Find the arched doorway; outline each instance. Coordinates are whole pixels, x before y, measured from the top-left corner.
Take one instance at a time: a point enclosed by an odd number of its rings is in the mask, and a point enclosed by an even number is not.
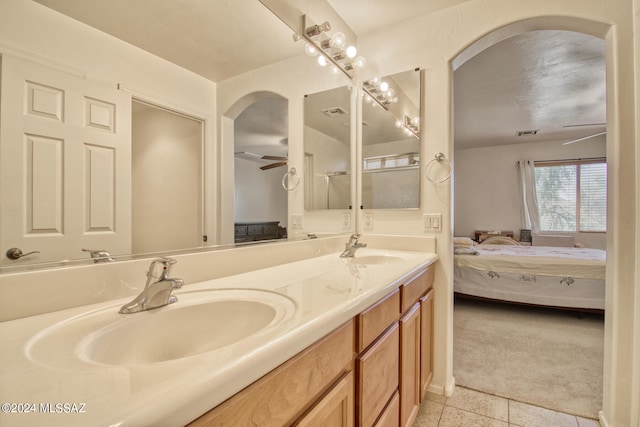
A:
[[[459,186],[464,186],[463,177],[466,172],[468,178],[472,178],[477,183],[479,176],[483,174],[482,169],[489,165],[493,174],[500,174],[496,169],[496,165],[509,159],[509,151],[516,151],[512,147],[506,148],[506,141],[495,141],[486,145],[493,145],[494,149],[488,149],[480,150],[480,143],[472,156],[468,154],[460,154],[458,144],[458,135],[462,133],[461,130],[466,131],[473,128],[471,125],[468,129],[462,129],[458,126],[460,120],[466,119],[469,120],[469,113],[467,110],[466,115],[458,114],[458,109],[462,103],[459,98],[459,93],[455,90],[460,88],[459,81],[455,76],[456,70],[464,70],[464,66],[473,62],[476,58],[484,53],[495,55],[496,47],[503,42],[511,43],[513,45],[519,43],[522,45],[526,43],[526,40],[533,38],[533,32],[527,32],[527,25],[520,25],[516,24],[503,28],[488,35],[470,46],[464,51],[459,54],[452,62],[454,73],[454,88],[455,94],[454,111],[454,149],[456,164],[456,188],[454,191],[456,210],[454,213],[455,219],[454,226],[465,222],[464,215],[459,212],[469,210],[464,207],[470,203],[477,208],[475,217],[476,221],[478,217],[477,210],[482,210],[487,203],[478,205],[477,201],[471,201],[459,194],[475,194],[482,198],[482,191],[477,188],[471,189],[465,189],[461,192]],[[579,130],[576,122],[569,123],[565,122],[564,126],[572,128],[571,131],[581,130],[584,135],[591,135],[596,127],[600,130],[604,127],[604,122],[606,122],[606,109],[604,103],[606,97],[604,93],[605,79],[603,74],[601,83],[603,92],[596,97],[603,101],[602,105],[596,106],[594,100],[568,100],[575,103],[571,108],[582,109],[584,120],[579,124],[585,126]],[[599,65],[604,73],[605,65],[604,53],[605,47],[605,42],[601,39],[597,39],[594,37],[572,32],[549,29],[541,32],[547,32],[547,37],[556,37],[554,42],[557,44],[562,37],[557,37],[561,33],[566,33],[574,44],[567,44],[560,47],[569,51],[581,41],[588,40],[589,42],[595,40],[601,47],[602,52]],[[516,119],[509,121],[513,128],[509,130],[509,134],[505,139],[514,139],[516,133],[521,129],[527,131],[531,130],[540,132],[540,127],[539,123],[545,123],[537,116],[538,121],[536,126],[524,126]],[[559,145],[564,141],[577,138],[580,134],[575,132],[567,135],[564,135],[560,132],[550,136],[544,144],[548,146],[555,145]],[[599,140],[590,141],[591,147],[587,148],[587,152],[589,152],[589,148],[599,153],[598,156],[606,157],[606,139],[603,135]],[[511,110],[518,109],[518,102],[543,102],[539,99],[531,98],[531,93],[526,96],[520,93],[519,97],[514,97],[512,104],[508,106]],[[544,154],[544,151],[535,151],[531,146],[526,148],[520,147],[529,153],[534,152],[538,153],[538,159],[550,159],[557,155],[557,148],[548,154]],[[492,107],[482,106],[478,106],[478,111],[479,121],[485,126],[491,126],[492,122],[483,115]],[[554,86],[549,82],[550,75],[539,75],[538,89],[545,89],[545,85],[552,87]],[[491,194],[485,194],[484,201],[490,204],[495,202],[495,195],[501,192],[496,189],[494,181]],[[505,92],[510,91],[509,85],[514,82],[506,81],[498,88],[494,88],[502,92],[493,96],[505,97]],[[598,379],[594,381],[593,388],[601,392],[602,388],[602,376],[600,375]],[[570,158],[576,157],[578,158],[587,156],[578,152],[576,145],[571,151],[579,154],[571,154]],[[597,247],[604,249],[606,246],[606,237],[604,234]],[[591,418],[597,418],[597,414],[601,407],[601,405],[592,410],[594,411],[588,416]],[[469,230],[465,230],[461,231],[455,230],[453,235],[467,235]],[[500,66],[517,68],[517,64],[506,62]],[[456,367],[454,363],[454,376],[456,376],[456,384],[465,386],[464,382],[459,381],[455,371]],[[560,96],[557,102],[559,104],[567,101],[566,96],[562,96],[558,93]],[[556,105],[546,105],[546,113],[553,109]],[[562,118],[558,116],[557,110],[553,118],[559,123]],[[544,112],[545,108],[540,108],[542,105],[537,105],[537,110]],[[600,356],[598,367],[602,367],[602,354]],[[505,119],[507,115],[503,109],[502,114],[502,119]],[[488,224],[489,228],[492,229],[499,227]],[[479,223],[474,228],[484,228]],[[519,227],[503,227],[503,229],[520,228]],[[601,325],[602,333],[603,336],[605,326]],[[488,96],[492,95],[488,92],[481,95]],[[545,129],[550,135],[552,129]],[[603,345],[603,338],[600,338],[600,345]],[[524,398],[517,396],[512,396],[521,400]],[[536,58],[527,58],[535,62]],[[466,88],[468,92],[472,92],[468,86]],[[579,102],[584,102],[582,106],[578,105]],[[532,74],[535,74],[535,70],[531,70]],[[576,91],[577,98],[583,95],[578,95]],[[469,139],[469,134],[464,136]],[[567,77],[571,73],[561,77]],[[537,60],[543,61],[542,57]],[[475,94],[481,93],[478,90]],[[565,68],[565,72],[570,71]],[[547,102],[552,101],[547,98]],[[594,107],[590,110],[589,111],[589,107]],[[518,208],[517,203],[514,207]],[[559,156],[567,155],[565,153]],[[471,96],[474,94],[467,93]]]
[[[233,200],[233,204],[223,203],[226,214],[221,222],[222,243],[242,242],[285,237],[286,233],[288,213],[287,193],[282,187],[281,180],[287,170],[288,152],[288,100],[274,93],[268,92],[257,92],[245,96],[236,102],[223,117],[223,131],[226,141],[223,145],[233,150],[233,173],[223,174],[222,187]],[[251,234],[236,233],[243,228],[248,233],[248,226],[253,230]],[[268,232],[257,233],[259,228]],[[229,152],[225,157],[230,160]],[[236,231],[236,223],[240,227]]]

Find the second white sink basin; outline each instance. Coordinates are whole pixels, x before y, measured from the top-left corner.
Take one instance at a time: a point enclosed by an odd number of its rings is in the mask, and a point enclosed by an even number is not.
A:
[[[292,317],[296,306],[290,299],[272,292],[243,289],[227,289],[176,293],[179,302],[164,307],[132,314],[118,314],[118,306],[112,306],[84,314],[52,326],[34,336],[27,347],[28,356],[39,363],[67,368],[74,360],[92,364],[100,364],[124,366],[138,366],[173,360],[222,349],[270,330]]]

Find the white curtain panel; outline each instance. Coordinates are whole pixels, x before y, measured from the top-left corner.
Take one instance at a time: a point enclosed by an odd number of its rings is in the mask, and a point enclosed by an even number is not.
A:
[[[530,229],[533,234],[537,234],[540,230],[540,222],[535,185],[535,168],[533,160],[518,160],[518,174],[521,200],[522,204],[522,224],[524,229]]]

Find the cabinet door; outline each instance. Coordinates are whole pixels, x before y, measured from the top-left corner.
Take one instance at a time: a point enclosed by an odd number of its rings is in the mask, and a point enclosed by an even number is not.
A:
[[[400,320],[400,426],[411,427],[419,411],[420,397],[420,328],[420,304],[416,303]]]
[[[421,336],[421,346],[420,353],[421,357],[420,372],[421,400],[425,398],[427,391],[432,379],[433,373],[433,333],[434,291],[432,288],[425,296],[420,299],[421,317],[421,326],[420,330]]]
[[[398,366],[399,330],[397,322],[389,329],[364,353],[357,360],[357,374],[358,378],[357,399],[357,424],[361,427],[368,427],[372,426],[398,388],[398,379],[399,373]]]
[[[354,384],[353,373],[349,372],[315,405],[313,409],[297,422],[294,426],[307,427],[313,426],[334,427],[354,427]]]

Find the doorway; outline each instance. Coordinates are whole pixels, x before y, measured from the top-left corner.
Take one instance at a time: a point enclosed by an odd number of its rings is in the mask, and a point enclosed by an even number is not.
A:
[[[132,103],[132,231],[133,253],[145,253],[192,248],[202,246],[204,233],[203,226],[203,173],[204,125],[202,121],[185,114],[140,100],[134,99]]]
[[[454,59],[454,150],[456,169],[454,196],[455,236],[472,238],[476,230],[515,231],[517,241],[521,222],[521,210],[518,200],[515,166],[518,159],[546,160],[606,157],[606,137],[602,135],[577,142],[582,137],[606,131],[605,41],[601,39],[575,32],[546,30],[525,32],[480,49],[473,45]],[[601,374],[603,369],[604,320],[595,317],[595,355],[592,368]],[[601,407],[602,375],[587,384],[594,392],[586,413],[579,414],[590,418],[596,418]],[[454,373],[457,384],[465,387],[464,376],[456,374],[461,344],[456,342],[463,333],[455,333],[463,321],[454,307]],[[493,311],[494,316],[515,319],[516,315],[528,310],[512,306],[486,304],[480,308]],[[598,236],[576,236],[587,247],[606,249],[606,232]],[[549,403],[534,401],[526,402],[547,407],[558,404],[551,409],[575,413],[575,409],[564,407],[559,398]],[[557,312],[537,310],[541,322],[556,316]],[[524,366],[525,357],[516,358],[522,371],[531,370],[531,365]],[[520,396],[505,396],[524,401],[531,396],[533,392]],[[515,328],[512,344],[515,345],[522,328]],[[509,394],[487,386],[485,391],[495,394]],[[501,344],[511,339],[508,334],[496,342]],[[552,354],[538,354],[550,361],[554,360]],[[580,79],[582,71],[595,79]],[[542,352],[531,343],[531,352]],[[478,370],[492,371],[486,366],[478,366]],[[556,377],[561,380],[564,374],[561,370]],[[532,380],[526,387],[537,387]],[[549,387],[541,392],[549,396]],[[576,139],[576,144],[562,144]],[[491,372],[494,378],[501,372]],[[471,310],[465,302],[466,311]],[[565,382],[572,383],[567,376]],[[478,309],[479,303],[471,308]]]

